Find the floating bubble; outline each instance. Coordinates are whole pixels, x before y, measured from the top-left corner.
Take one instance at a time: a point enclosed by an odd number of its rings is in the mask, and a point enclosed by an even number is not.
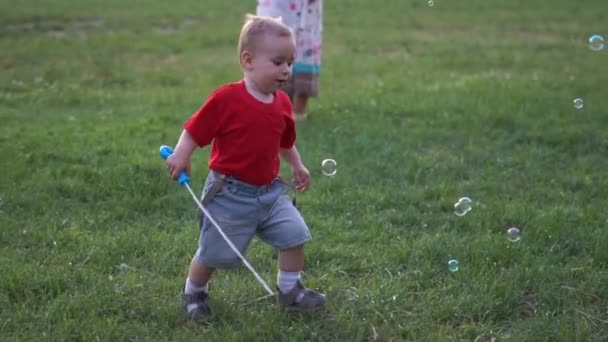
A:
[[[448,262],[448,267],[451,272],[455,272],[458,271],[459,267],[459,263],[458,260],[454,259],[450,259]]]
[[[519,229],[515,227],[512,227],[507,230],[507,236],[510,242],[516,242],[520,240],[521,238],[521,234]]]
[[[593,35],[589,37],[589,46],[592,51],[599,51],[603,49],[604,47],[604,39],[602,36],[598,35]]]
[[[454,205],[454,213],[458,216],[463,216],[467,214],[472,208],[472,200],[468,197],[461,197]]]
[[[583,100],[581,98],[577,98],[573,101],[575,109],[579,109],[583,108],[584,104]]]
[[[333,176],[336,174],[337,170],[337,164],[335,160],[331,159],[327,159],[323,160],[321,165],[322,167],[322,173],[327,176]]]
[[[428,4],[429,7],[432,7],[434,4],[433,0],[428,0],[427,4]]]

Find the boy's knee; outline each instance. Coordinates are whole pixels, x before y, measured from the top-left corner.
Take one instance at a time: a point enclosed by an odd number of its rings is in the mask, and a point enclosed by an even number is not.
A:
[[[240,258],[235,254],[234,256],[207,256],[199,255],[198,261],[208,267],[224,269],[229,268],[235,268],[241,266],[242,262]]]
[[[280,248],[279,249],[280,252],[286,252],[299,250],[304,248],[304,243],[299,243],[301,244],[297,244],[297,245]]]

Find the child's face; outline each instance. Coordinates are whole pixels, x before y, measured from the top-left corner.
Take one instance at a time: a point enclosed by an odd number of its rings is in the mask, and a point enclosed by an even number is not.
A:
[[[295,48],[295,44],[292,37],[284,37],[268,35],[261,40],[261,44],[250,54],[246,50],[244,58],[244,69],[246,74],[254,83],[260,92],[270,94],[280,88],[288,79],[291,73],[291,66],[294,60]]]

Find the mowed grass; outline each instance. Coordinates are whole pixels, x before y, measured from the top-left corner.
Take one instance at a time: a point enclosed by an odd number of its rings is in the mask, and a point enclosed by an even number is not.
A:
[[[216,273],[211,286],[213,318],[209,324],[190,323],[181,315],[179,297],[198,236],[196,208],[187,192],[169,179],[157,149],[162,144],[175,145],[183,123],[216,86],[240,79],[235,43],[245,13],[255,11],[255,2],[210,1],[36,1],[0,2],[0,148],[2,155],[0,185],[0,339],[5,340],[345,340],[604,340],[608,334],[608,148],[607,117],[608,51],[590,52],[586,40],[592,34],[608,35],[608,11],[604,1],[537,0],[533,1],[436,1],[432,8],[423,1],[326,1],[321,97],[311,103],[311,120],[298,126],[298,147],[313,176],[313,188],[297,198],[315,240],[306,247],[305,283],[328,294],[328,306],[315,314],[289,315],[276,306],[246,269]],[[247,255],[252,264],[271,285],[276,277],[276,257],[271,248],[255,240]],[[195,153],[192,187],[201,191],[209,148]],[[464,218],[453,215],[453,204],[460,196],[470,196],[476,204]],[[323,177],[320,160],[330,157],[339,163],[336,177]],[[505,232],[511,224],[522,229],[522,241],[510,243]],[[446,266],[450,257],[459,259],[460,270],[452,274]],[[584,108],[575,110],[572,99],[583,98]]]

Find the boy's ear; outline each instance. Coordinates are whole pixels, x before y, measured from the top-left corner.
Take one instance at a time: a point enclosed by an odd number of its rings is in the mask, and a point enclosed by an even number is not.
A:
[[[243,50],[240,56],[240,62],[243,69],[247,71],[251,71],[252,69],[252,55],[247,49]]]

